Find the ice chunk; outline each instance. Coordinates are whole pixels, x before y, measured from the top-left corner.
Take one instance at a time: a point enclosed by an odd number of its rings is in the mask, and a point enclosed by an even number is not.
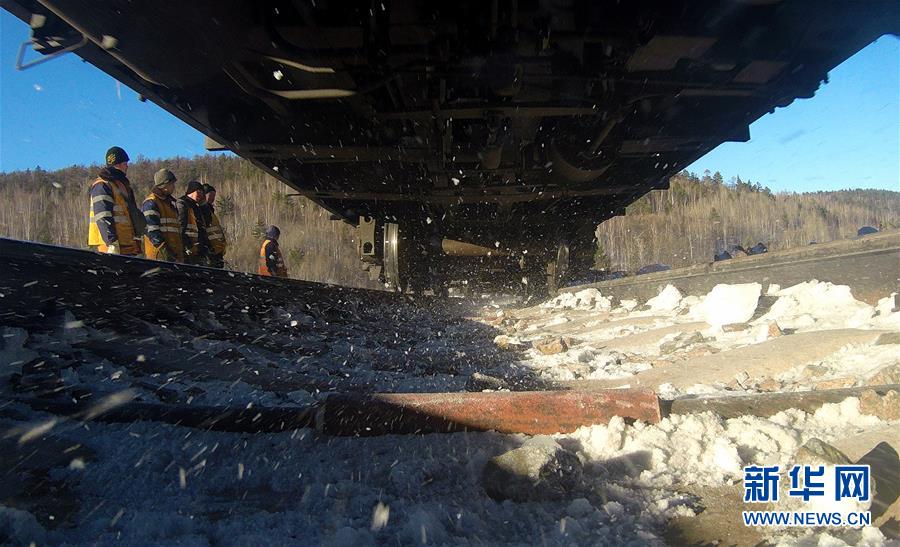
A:
[[[716,285],[691,312],[692,316],[714,326],[738,323],[745,323],[751,319],[756,309],[762,288],[759,283],[734,284],[722,284]]]
[[[647,306],[649,306],[652,311],[657,311],[659,312],[675,310],[680,304],[682,299],[682,295],[678,289],[671,285],[668,285],[656,296],[647,301]]]

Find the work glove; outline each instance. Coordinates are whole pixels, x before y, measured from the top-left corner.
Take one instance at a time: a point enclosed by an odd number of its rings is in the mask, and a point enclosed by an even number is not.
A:
[[[185,254],[184,263],[192,265],[199,265],[199,259],[198,254],[186,249]]]
[[[119,250],[117,245],[113,244],[108,246],[107,247],[106,253],[109,254],[119,254]]]

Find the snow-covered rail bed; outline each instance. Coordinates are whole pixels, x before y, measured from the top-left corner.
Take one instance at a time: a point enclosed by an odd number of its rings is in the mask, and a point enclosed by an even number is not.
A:
[[[691,266],[687,267],[610,280],[566,289],[575,292],[588,288],[596,288],[606,295],[622,299],[636,299],[644,301],[653,297],[665,286],[671,284],[686,294],[695,295],[705,294],[717,284],[763,283],[765,289],[770,282],[785,287],[813,279],[850,287],[857,299],[873,305],[884,296],[900,288],[897,272],[900,267],[900,230],[895,229],[852,239],[840,240]]]
[[[683,295],[670,286],[647,301],[622,301],[589,289],[525,309],[459,302],[431,306],[344,290],[279,298],[255,310],[204,304],[202,298],[171,314],[132,314],[127,321],[94,321],[94,311],[73,306],[31,307],[55,287],[28,286],[36,295],[1,304],[16,315],[0,315],[0,462],[0,542],[91,544],[442,544],[648,544],[726,541],[736,544],[884,544],[898,510],[895,499],[872,509],[875,525],[860,529],[768,529],[744,527],[740,520],[742,467],[830,457],[839,449],[848,461],[871,461],[883,493],[896,473],[899,420],[897,392],[883,386],[898,383],[900,316],[889,293],[873,305],[857,301],[847,287],[810,281],[790,287],[724,285],[700,295]],[[68,418],[18,402],[23,398],[114,409],[122,401],[158,406],[243,409],[252,423],[254,407],[299,412],[334,392],[354,394],[570,389],[585,391],[620,386],[651,388],[671,402],[671,413],[655,423],[614,418],[555,435],[523,435],[482,432],[354,438],[335,437],[302,424],[281,432],[225,431],[143,420],[120,424]]]

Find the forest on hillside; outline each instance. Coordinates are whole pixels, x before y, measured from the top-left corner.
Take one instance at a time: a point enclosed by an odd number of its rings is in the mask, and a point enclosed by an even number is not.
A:
[[[720,173],[698,175],[683,171],[670,179],[670,189],[650,192],[629,206],[625,215],[610,219],[600,225],[596,231],[598,241],[597,266],[604,269],[633,271],[647,264],[665,264],[675,268],[712,261],[715,253],[739,245],[747,249],[761,241],[772,251],[854,237],[861,226],[871,226],[881,229],[900,228],[900,192],[881,190],[848,190],[806,193],[775,193],[760,184],[742,180],[737,175],[726,182]]]
[[[761,241],[774,250],[856,236],[858,227],[868,225],[884,229],[900,227],[900,192],[869,190],[805,193],[774,193],[760,185],[734,177],[727,182],[720,173],[697,175],[685,171],[671,179],[670,189],[651,192],[627,208],[625,215],[604,222],[597,228],[597,268],[633,271],[646,264],[662,263],[675,267],[711,261],[715,252],[733,245],[751,246]],[[267,224],[279,225],[291,277],[354,286],[377,287],[359,267],[353,229],[345,223],[331,220],[328,212],[305,198],[291,194],[291,189],[240,158],[229,155],[208,155],[155,161],[139,157],[129,165],[129,174],[140,203],[148,193],[154,171],[166,166],[179,178],[177,193],[183,192],[184,185],[193,178],[217,187],[217,209],[228,239],[227,266],[238,271],[255,271],[262,232]],[[0,174],[0,189],[5,197],[0,212],[0,236],[86,249],[89,186],[99,168],[95,166],[75,166],[50,172],[39,168]]]

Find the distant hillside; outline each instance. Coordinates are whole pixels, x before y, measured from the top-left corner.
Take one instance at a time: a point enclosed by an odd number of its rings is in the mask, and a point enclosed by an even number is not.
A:
[[[597,265],[611,269],[634,271],[643,265],[661,263],[676,267],[711,261],[716,251],[737,245],[748,248],[762,241],[771,251],[856,236],[857,228],[867,225],[882,229],[900,228],[900,192],[881,190],[850,190],[808,193],[774,193],[758,184],[735,177],[726,183],[720,173],[699,176],[685,171],[671,179],[670,189],[651,192],[627,208],[626,215],[610,219],[599,226],[597,233],[599,244]]]
[[[802,194],[774,194],[764,187],[735,178],[726,183],[720,174],[698,176],[686,172],[672,178],[670,190],[651,192],[629,207],[626,215],[607,221],[598,227],[598,265],[633,271],[645,264],[664,263],[675,267],[710,261],[716,250],[736,243],[749,247],[761,240],[773,250],[854,236],[860,225],[890,228],[900,227],[900,192],[856,190]],[[261,231],[266,224],[279,224],[292,277],[356,286],[376,286],[359,267],[352,227],[330,219],[330,214],[304,198],[289,195],[292,190],[242,159],[224,154],[153,161],[139,158],[130,165],[129,173],[140,202],[148,193],[153,173],[165,165],[179,178],[178,193],[183,192],[185,182],[196,178],[217,187],[217,208],[229,240],[228,265],[235,270],[256,271]],[[55,171],[31,170],[0,174],[0,191],[4,197],[0,211],[0,236],[85,248],[88,217],[88,187],[99,167],[77,166]]]

